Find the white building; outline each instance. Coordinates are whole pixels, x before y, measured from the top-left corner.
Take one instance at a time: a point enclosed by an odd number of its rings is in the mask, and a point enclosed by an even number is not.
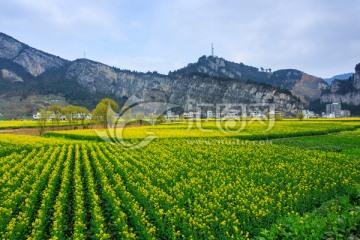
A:
[[[224,116],[225,119],[235,119],[239,118],[239,117],[238,113],[234,112],[227,112]]]
[[[170,120],[175,120],[179,119],[179,115],[178,115],[171,111],[167,111],[166,116],[167,119]]]
[[[36,120],[42,119],[42,114],[39,112],[37,112],[37,113],[33,115],[33,119]],[[55,116],[53,113],[48,111],[47,113],[46,111],[47,119],[48,120],[50,120],[54,118]]]
[[[350,110],[341,110],[341,116],[344,118],[348,118],[352,115],[351,114]]]
[[[200,111],[196,112],[191,111],[189,112],[185,112],[183,115],[185,119],[194,118],[200,118],[201,116],[201,115]]]
[[[316,115],[313,111],[305,110],[300,111],[303,113],[304,117],[304,118],[308,119],[311,118],[315,118],[316,116]]]
[[[265,114],[264,115],[262,111],[254,111],[250,113],[250,117],[257,118],[265,118],[266,117]]]
[[[84,115],[83,113],[77,113],[72,115],[71,114],[71,119],[76,120],[74,119],[79,120],[84,118],[86,120],[92,120],[92,114],[88,114]],[[53,120],[55,118],[55,114],[53,112],[49,111],[47,113],[47,120]],[[33,115],[33,119],[36,120],[38,120],[42,118],[42,114],[39,112],[37,112],[37,113]],[[67,120],[67,117],[63,115],[58,118],[61,120]]]
[[[337,118],[341,117],[341,104],[339,103],[333,103],[331,104],[326,104],[326,113],[324,117],[331,118]]]

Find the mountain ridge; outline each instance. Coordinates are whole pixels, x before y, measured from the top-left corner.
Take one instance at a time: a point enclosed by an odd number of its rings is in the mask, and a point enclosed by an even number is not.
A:
[[[178,70],[171,72],[172,75],[183,74],[192,74],[196,73],[205,74],[215,77],[225,77],[245,81],[253,81],[268,84],[274,87],[288,90],[293,94],[301,99],[302,102],[306,104],[314,100],[318,99],[321,91],[329,87],[326,82],[319,78],[295,69],[285,69],[277,70],[273,72],[269,69],[265,70],[243,64],[244,63],[236,63],[220,58],[212,56],[203,56],[198,59],[198,61]]]
[[[351,77],[346,80],[334,80],[332,84],[330,89],[323,93],[321,97],[321,102],[337,102],[344,103],[350,105],[360,105],[360,63],[355,66],[355,72]]]
[[[353,72],[351,73],[345,73],[336,75],[332,77],[326,78],[324,78],[324,82],[325,80],[330,86],[331,84],[334,80],[346,80],[353,76],[354,73]]]
[[[26,44],[19,41],[3,33],[0,33],[0,58],[4,58],[12,61],[24,67],[34,76],[38,76],[47,70],[54,68],[60,67],[69,62],[68,60],[63,59],[59,57],[45,52],[31,47]],[[36,61],[34,60],[34,56],[36,56]]]
[[[111,97],[122,103],[133,94],[140,100],[168,102],[179,105],[180,112],[199,103],[274,103],[279,111],[283,111],[290,116],[295,116],[298,110],[302,108],[304,103],[320,98],[320,91],[330,88],[322,79],[304,73],[298,70],[286,69],[273,72],[269,69],[265,72],[242,63],[234,63],[221,58],[210,56],[202,56],[196,63],[192,63],[185,67],[171,72],[167,75],[151,72],[144,73],[111,67],[105,64],[84,58],[71,61],[41,51],[31,47],[5,34],[0,34],[0,85],[4,87],[0,92],[0,100],[10,96],[20,96],[21,101],[27,100],[30,95],[42,95],[46,96],[50,94],[63,98],[64,102],[82,105],[92,109],[100,97]],[[39,107],[46,107],[50,103],[43,103],[33,104],[32,111]],[[0,112],[6,111],[0,105]],[[25,115],[30,115],[28,111]]]

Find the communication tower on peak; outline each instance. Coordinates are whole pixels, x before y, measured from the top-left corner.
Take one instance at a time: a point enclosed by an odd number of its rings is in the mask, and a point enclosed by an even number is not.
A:
[[[211,56],[214,57],[214,51],[213,42],[211,45]]]

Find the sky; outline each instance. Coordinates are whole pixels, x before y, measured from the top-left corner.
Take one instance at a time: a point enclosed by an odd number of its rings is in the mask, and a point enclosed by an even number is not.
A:
[[[123,69],[142,71],[157,71],[165,74],[197,61],[199,57],[211,54],[211,44],[214,43],[214,54],[227,60],[256,67],[270,68],[274,70],[293,68],[323,78],[354,71],[355,64],[360,63],[360,0],[179,0],[10,0],[0,0],[0,31],[33,47],[69,60],[74,60],[83,57]]]

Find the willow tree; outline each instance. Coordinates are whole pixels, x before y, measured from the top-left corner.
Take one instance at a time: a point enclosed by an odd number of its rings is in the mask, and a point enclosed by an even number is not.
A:
[[[60,121],[63,114],[63,108],[61,106],[57,105],[53,105],[49,107],[49,111],[53,113],[52,114],[53,118],[52,117],[52,122],[56,122],[59,129],[60,123]]]
[[[114,100],[108,98],[104,98],[106,99],[103,99],[98,103],[96,107],[93,111],[93,119],[96,120],[100,123],[105,127],[107,126],[109,122],[107,121],[113,120],[114,116],[114,113],[118,111],[119,110],[119,106],[118,105]]]

